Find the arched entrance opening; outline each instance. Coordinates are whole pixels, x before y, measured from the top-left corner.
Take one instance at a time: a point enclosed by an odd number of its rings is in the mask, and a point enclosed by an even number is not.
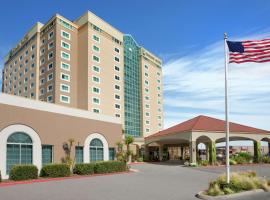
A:
[[[261,152],[263,156],[270,156],[270,138],[265,137],[265,139],[264,137],[261,141]]]

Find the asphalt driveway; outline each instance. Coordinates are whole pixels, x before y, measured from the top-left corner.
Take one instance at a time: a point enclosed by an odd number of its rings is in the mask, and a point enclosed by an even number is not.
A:
[[[106,176],[90,177],[79,179],[73,179],[24,185],[18,185],[6,187],[0,187],[0,199],[3,200],[59,200],[135,200],[141,199],[154,200],[193,200],[197,199],[194,195],[201,190],[206,189],[208,182],[216,177],[223,172],[224,168],[188,168],[177,165],[151,164],[141,164],[139,165],[133,165],[132,168],[138,170],[138,172]],[[257,171],[261,175],[270,177],[270,165],[264,165],[266,166],[233,167],[233,170],[239,171],[248,169]],[[257,197],[248,197],[251,199],[270,199],[270,193],[264,193]]]

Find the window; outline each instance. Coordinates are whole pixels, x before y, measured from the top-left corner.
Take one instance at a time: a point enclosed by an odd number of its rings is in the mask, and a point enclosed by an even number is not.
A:
[[[93,87],[92,91],[95,93],[99,94],[100,93],[100,89],[96,87]]]
[[[48,64],[48,70],[51,70],[53,67],[53,63],[49,63],[51,64]]]
[[[120,50],[119,49],[115,47],[114,51],[115,49],[115,52],[120,53]]]
[[[115,114],[115,117],[120,118],[120,114]]]
[[[96,108],[94,108],[93,111],[95,113],[100,113],[100,110]]]
[[[33,73],[32,72],[30,76],[32,80],[33,77],[34,79],[35,74]]]
[[[146,116],[150,116],[150,113],[148,112],[146,112]]]
[[[120,71],[120,68],[117,66],[114,67],[115,71]]]
[[[27,73],[28,72],[28,68],[26,67],[24,71],[24,73]]]
[[[40,71],[40,73],[41,75],[45,73],[45,67],[42,67]]]
[[[115,94],[115,99],[120,100],[120,95]]]
[[[8,137],[7,142],[7,147],[6,151],[7,151],[6,157],[7,165],[6,172],[8,175],[11,169],[14,165],[23,164],[32,164],[33,160],[32,161],[33,155],[33,143],[31,137],[26,134],[22,132],[16,132],[14,133]]]
[[[67,74],[61,73],[61,79],[66,81],[70,81],[70,76]]]
[[[70,71],[70,65],[66,63],[62,62],[61,63],[61,69],[63,69],[69,71]]]
[[[25,56],[29,55],[28,54],[28,50],[25,51]]]
[[[70,54],[65,52],[61,51],[61,58],[62,58],[66,60],[70,60]]]
[[[148,67],[149,66],[145,65],[145,69],[148,69]]]
[[[48,45],[48,49],[49,49],[53,48],[54,44],[54,42],[50,42]],[[42,54],[43,54],[45,50],[43,48],[42,52],[43,50]]]
[[[113,59],[117,62],[120,62],[120,59],[117,57],[116,57]]]
[[[109,148],[109,160],[111,161],[115,160],[115,155],[116,153],[115,148]]]
[[[97,52],[100,52],[100,48],[95,45],[93,45],[93,50]]]
[[[145,123],[148,125],[150,124],[150,123],[147,119]]]
[[[94,71],[98,73],[100,72],[100,68],[98,66],[94,66],[92,67],[93,71]]]
[[[81,146],[76,146],[75,149],[75,157],[76,163],[83,163],[83,147]]]
[[[60,101],[64,103],[70,103],[70,97],[69,96],[61,95],[60,96]]]
[[[160,72],[157,72],[157,75],[160,76],[161,75]]]
[[[44,93],[44,88],[40,89],[40,95],[43,95]]]
[[[100,104],[100,99],[96,97],[93,97],[92,102],[95,104]]]
[[[92,59],[94,59],[92,60],[99,63],[100,62],[100,58],[97,56],[93,55]]]
[[[148,109],[151,107],[149,106],[151,105],[147,104],[144,106]]]
[[[52,95],[51,95],[47,97],[47,102],[52,102],[53,100]]]
[[[62,41],[61,42],[61,47],[66,49],[69,50],[70,50],[70,44],[66,42]]]
[[[99,83],[100,82],[100,78],[95,76],[92,77],[93,82]]]
[[[40,54],[41,57],[45,52],[45,49],[43,49],[45,48],[41,49]]]
[[[145,99],[148,100],[149,100],[149,96],[145,96]]]
[[[93,40],[95,40],[96,42],[100,42],[100,38],[98,36],[94,35],[92,36]]]
[[[60,84],[60,90],[64,92],[68,92],[69,94],[70,90],[70,86],[65,84]]]
[[[34,68],[35,67],[35,63],[32,63],[31,66],[31,68]]]
[[[120,90],[120,86],[119,85],[115,85],[115,89],[118,90]]]
[[[53,57],[53,52],[49,52],[48,56],[48,60],[52,59]]]
[[[157,87],[158,90],[160,90],[160,87]]]
[[[145,73],[145,76],[148,77],[149,76],[148,73]]]
[[[146,129],[146,132],[150,132],[150,129]]]
[[[102,141],[99,139],[96,138],[94,139],[90,142],[90,162],[103,161],[104,159],[104,149]]]
[[[48,39],[51,39],[53,37],[54,33],[53,31],[48,34]]]
[[[53,79],[53,73],[49,74],[47,77],[47,81],[49,81]]]
[[[33,51],[35,49],[35,45],[34,43],[31,47],[31,51]]]
[[[116,80],[120,81],[120,77],[117,75],[115,75],[115,80]]]
[[[148,85],[149,85],[149,83],[146,79],[145,81],[145,84]]]
[[[45,82],[45,78],[41,78],[43,79],[40,79],[40,83],[42,86]]]
[[[118,109],[120,109],[120,105],[119,104],[115,104],[115,108]]]
[[[47,86],[47,92],[51,92],[53,89],[53,85],[51,84]]]
[[[33,98],[34,97],[34,93],[32,92],[31,91],[30,98]]]
[[[69,33],[62,30],[61,31],[61,36],[66,39],[70,40],[70,34]]]
[[[52,163],[53,159],[52,161],[53,155],[52,157],[53,153],[53,150],[52,145],[42,145],[42,163],[43,167],[44,165]]]
[[[28,82],[28,78],[26,77],[25,76],[24,83],[27,83]]]
[[[31,60],[33,60],[35,58],[35,54],[32,54],[31,56]]]

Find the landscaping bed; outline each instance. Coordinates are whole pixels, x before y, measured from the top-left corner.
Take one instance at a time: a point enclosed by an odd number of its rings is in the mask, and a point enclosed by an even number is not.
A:
[[[266,180],[267,179],[261,177],[257,177],[256,173],[252,171],[247,171],[249,172],[235,172],[231,173],[229,185],[226,181],[226,176],[224,175],[219,176],[216,180],[210,182],[209,186],[207,190],[198,194],[198,197],[208,197],[206,196],[213,197],[222,196],[235,194],[248,191],[269,191],[269,188],[270,182]],[[208,198],[204,198],[202,199],[206,199]]]

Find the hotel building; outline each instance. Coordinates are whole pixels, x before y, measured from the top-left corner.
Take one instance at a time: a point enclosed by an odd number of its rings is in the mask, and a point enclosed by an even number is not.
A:
[[[57,14],[44,24],[38,22],[27,32],[23,38],[8,54],[5,58],[5,64],[2,76],[2,92],[8,94],[39,100],[64,106],[86,110],[99,114],[118,118],[121,121],[124,132],[133,136],[138,139],[152,134],[157,132],[163,128],[163,110],[162,105],[163,101],[162,86],[162,61],[157,57],[136,43],[132,36],[124,34],[100,18],[88,11],[76,20],[71,21]]]

